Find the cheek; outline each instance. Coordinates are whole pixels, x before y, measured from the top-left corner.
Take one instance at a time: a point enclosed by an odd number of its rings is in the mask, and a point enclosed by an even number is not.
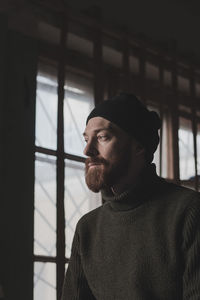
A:
[[[116,143],[117,144],[114,144],[109,147],[106,147],[108,148],[102,150],[101,154],[105,160],[106,159],[109,162],[117,162],[121,156],[121,155],[123,152],[122,148]]]

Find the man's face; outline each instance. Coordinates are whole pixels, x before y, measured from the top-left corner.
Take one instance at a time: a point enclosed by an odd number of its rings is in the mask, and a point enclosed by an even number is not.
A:
[[[117,126],[109,121],[101,117],[96,117],[89,120],[84,133],[84,137],[87,144],[84,150],[84,154],[89,157],[86,160],[85,176],[88,187],[94,192],[98,192],[104,188],[111,187],[118,182],[120,178],[126,172],[132,156],[133,154],[133,149],[132,145],[133,141],[128,135]]]

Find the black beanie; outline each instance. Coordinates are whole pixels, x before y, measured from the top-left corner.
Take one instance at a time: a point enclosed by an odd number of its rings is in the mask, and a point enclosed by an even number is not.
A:
[[[110,121],[115,124],[134,138],[143,145],[147,152],[150,156],[151,161],[153,157],[153,154],[156,150],[159,142],[159,138],[158,131],[161,127],[161,121],[158,115],[155,111],[150,111],[146,108],[142,102],[137,99],[135,95],[131,94],[124,93],[120,93],[112,98],[104,101],[99,104],[92,110],[87,119],[86,125],[90,119],[96,117],[102,117]]]

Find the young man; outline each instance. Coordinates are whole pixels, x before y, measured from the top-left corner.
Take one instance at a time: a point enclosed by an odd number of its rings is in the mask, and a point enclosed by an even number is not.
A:
[[[76,299],[85,300],[95,299],[100,300],[165,300],[195,300],[200,299],[200,198],[199,193],[167,182],[156,174],[155,167],[152,163],[154,153],[159,143],[158,131],[161,125],[161,121],[155,112],[151,112],[133,95],[121,94],[111,99],[103,102],[94,109],[88,117],[84,135],[86,143],[84,154],[88,156],[86,160],[86,182],[89,188],[95,192],[101,191],[104,204],[81,218],[77,225],[72,247],[71,256],[63,288],[62,300],[72,300]]]

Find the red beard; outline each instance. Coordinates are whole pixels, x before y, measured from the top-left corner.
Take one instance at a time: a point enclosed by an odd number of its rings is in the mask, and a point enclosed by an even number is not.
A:
[[[105,159],[101,158],[87,158],[85,162],[85,179],[89,189],[96,193],[106,186],[106,168],[108,165],[107,161]],[[90,162],[91,163],[96,163],[97,165],[93,167],[89,167]]]
[[[110,159],[109,161],[104,159],[104,158],[96,156],[97,157],[90,157],[86,159],[85,164],[85,180],[87,185],[89,189],[96,193],[105,188],[109,188],[111,187],[118,182],[119,182],[120,178],[124,176],[127,172],[129,165],[131,157],[131,147],[129,143],[128,143],[115,158]],[[90,163],[95,163],[98,165],[91,167],[89,166]]]

